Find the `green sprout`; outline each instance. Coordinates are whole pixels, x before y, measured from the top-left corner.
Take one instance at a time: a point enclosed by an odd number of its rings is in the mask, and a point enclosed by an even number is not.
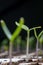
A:
[[[1,22],[0,20],[1,26],[5,34],[10,41],[11,35],[11,34],[4,21],[5,20],[1,20]]]
[[[20,24],[18,28],[17,26],[17,29],[12,33],[14,34],[11,34],[4,21],[2,20],[0,21],[1,25],[2,28],[5,34],[9,40],[10,42],[9,54],[10,60],[10,65],[12,65],[12,60],[11,62],[12,54],[12,44],[15,39],[19,34],[21,32],[22,28],[21,28],[24,23],[24,18],[22,16],[19,21],[19,25]]]
[[[24,22],[24,19],[22,18],[20,18],[19,24],[20,24],[18,28],[17,26],[17,29],[13,32],[15,33],[11,34],[4,21],[2,19],[1,21],[1,25],[4,32],[7,37],[10,41],[14,41],[15,39],[19,34],[21,30],[21,27]]]
[[[41,32],[40,33],[37,37],[36,29],[35,27],[34,32],[35,36],[37,40],[36,49],[36,54],[38,59],[38,45],[39,39],[43,32],[43,31]],[[40,26],[39,28],[41,28]]]
[[[36,30],[34,29],[34,34],[35,34],[36,39],[38,39],[39,42],[42,40],[41,38],[43,37],[42,35],[43,35],[43,30],[39,33],[39,35],[37,36]],[[40,39],[41,39],[41,40]]]
[[[35,27],[29,29],[26,25],[22,25],[22,30],[23,28],[26,32],[27,30],[27,42],[26,53],[26,57],[27,55],[26,60],[28,63],[28,58],[29,46],[29,41],[30,31],[38,28],[41,28],[41,26]],[[20,24],[16,22],[16,25],[19,26]]]

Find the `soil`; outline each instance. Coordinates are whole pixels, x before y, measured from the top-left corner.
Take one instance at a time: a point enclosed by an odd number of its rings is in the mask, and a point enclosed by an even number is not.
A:
[[[32,64],[26,64],[29,65],[42,65],[37,63],[39,63],[39,61],[35,62],[33,62],[30,60],[27,62],[24,60],[23,61],[15,62],[17,63],[12,62],[12,65],[20,65],[20,63],[30,63]],[[9,65],[9,63],[7,63],[7,65]],[[2,64],[5,65],[6,65],[6,64]],[[40,63],[41,63],[41,62],[40,61]]]
[[[33,62],[33,63],[27,65],[42,65],[37,63],[36,63]],[[12,65],[20,65],[20,63],[12,63]],[[6,64],[9,65],[9,64],[10,63]],[[5,63],[4,65],[6,65]]]
[[[24,59],[24,60],[17,62],[16,63],[12,62],[12,65],[19,65],[21,63],[25,63],[29,63],[29,62],[32,63],[31,65],[42,65],[37,63],[40,63],[38,62],[42,63],[43,61],[43,59],[35,61],[32,61],[32,59],[28,60],[28,62]],[[20,53],[14,55],[17,56],[18,54],[18,56],[23,54]],[[9,63],[7,63],[7,65],[9,65]],[[6,64],[2,64],[5,65],[6,65]],[[26,53],[22,53],[24,54]],[[4,56],[4,58],[5,58],[5,57]],[[36,62],[36,63],[35,64],[35,62]],[[0,62],[0,64],[1,64],[1,63]],[[28,64],[28,65],[29,65],[30,64]]]

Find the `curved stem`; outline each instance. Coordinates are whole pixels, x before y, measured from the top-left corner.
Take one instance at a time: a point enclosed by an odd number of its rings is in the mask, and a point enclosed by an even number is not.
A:
[[[38,37],[35,29],[34,28],[34,33],[37,40],[36,47],[36,54],[38,60]]]
[[[43,33],[43,29],[38,36],[39,39],[40,37]]]
[[[30,31],[36,29],[41,28],[41,26],[37,26],[39,27],[34,27],[30,29]]]
[[[38,60],[38,40],[37,38],[36,49],[36,54]]]
[[[38,37],[35,29],[34,28],[34,33],[37,40],[38,38]]]

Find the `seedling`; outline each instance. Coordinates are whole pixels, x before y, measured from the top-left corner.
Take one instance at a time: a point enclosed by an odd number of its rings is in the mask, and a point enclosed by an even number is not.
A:
[[[36,29],[34,29],[34,33],[37,40],[36,50],[37,60],[38,58],[38,43],[40,40],[40,38],[43,33],[43,32],[42,30],[38,36],[37,37]]]
[[[29,29],[26,25],[22,25],[22,30],[23,28],[26,32],[27,30],[27,43],[26,52],[26,57],[27,55],[26,59],[27,63],[29,58],[28,59],[29,54],[28,56],[29,48],[29,41],[30,31],[38,28],[42,28],[40,26],[38,27],[31,28]],[[16,25],[19,26],[19,23],[16,22]]]
[[[11,62],[12,54],[12,44],[15,39],[19,34],[21,32],[22,28],[21,28],[24,23],[24,18],[20,18],[19,23],[20,24],[18,28],[17,26],[17,28],[13,33],[12,35],[11,33],[7,27],[4,21],[2,20],[0,21],[1,25],[2,28],[5,34],[9,40],[10,42],[9,41],[10,45],[9,52],[10,61],[10,65],[12,65],[12,60]]]

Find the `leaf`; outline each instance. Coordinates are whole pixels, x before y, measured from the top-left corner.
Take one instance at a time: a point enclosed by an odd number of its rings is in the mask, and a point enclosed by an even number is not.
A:
[[[13,42],[15,39],[19,34],[21,30],[21,28],[24,22],[24,18],[20,18],[20,22],[19,20],[20,24],[18,28],[17,26],[17,28],[11,36],[11,34],[4,21],[2,20],[0,21],[1,23],[2,28],[5,34],[9,40]]]
[[[22,28],[21,28],[24,22],[24,18],[20,18],[20,22],[19,20],[20,24],[18,28],[17,26],[17,28],[14,32],[10,40],[13,41],[14,41],[17,36],[18,36],[21,31]]]
[[[22,25],[22,29],[26,30],[27,32],[28,28],[26,25],[25,25]],[[14,23],[18,26],[21,25],[17,22]]]
[[[0,23],[1,21],[1,26],[5,34],[10,41],[11,35],[11,34],[4,21],[5,20],[1,20]]]

